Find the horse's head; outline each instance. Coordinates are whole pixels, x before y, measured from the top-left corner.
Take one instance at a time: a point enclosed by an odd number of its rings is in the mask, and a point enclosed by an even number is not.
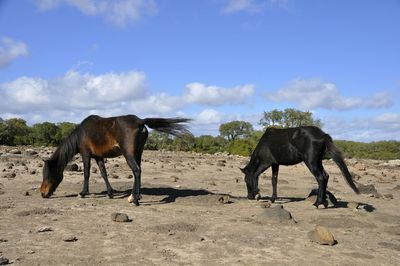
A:
[[[255,199],[258,193],[259,193],[258,184],[258,177],[253,174],[247,167],[243,168],[240,168],[240,169],[245,175],[245,180],[247,188],[248,193],[247,198],[250,199]]]
[[[43,180],[40,188],[41,194],[43,198],[47,198],[51,196],[61,182],[63,178],[63,176],[62,171],[59,171],[57,165],[57,161],[49,159],[44,161],[43,174]]]

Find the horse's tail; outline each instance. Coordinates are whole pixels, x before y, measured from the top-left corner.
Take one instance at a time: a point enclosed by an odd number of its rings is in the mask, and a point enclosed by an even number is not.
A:
[[[158,131],[176,136],[181,136],[189,132],[185,124],[191,121],[191,119],[183,118],[145,118],[144,120],[143,118],[143,123],[149,127]]]
[[[326,140],[326,144],[327,152],[331,154],[333,161],[337,164],[341,171],[347,183],[352,189],[355,193],[359,194],[359,190],[354,183],[351,175],[343,159],[341,151],[335,146],[333,142],[331,137],[329,135],[325,135],[327,136]]]

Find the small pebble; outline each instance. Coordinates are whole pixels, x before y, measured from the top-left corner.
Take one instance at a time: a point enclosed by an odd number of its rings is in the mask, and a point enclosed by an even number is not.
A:
[[[61,239],[65,242],[75,242],[79,239],[75,236],[65,236]]]
[[[54,230],[50,227],[44,226],[45,227],[40,227],[37,232],[41,233],[42,232],[49,232]]]

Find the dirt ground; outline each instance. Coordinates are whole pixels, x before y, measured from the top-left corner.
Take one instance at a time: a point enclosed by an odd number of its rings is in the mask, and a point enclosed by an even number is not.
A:
[[[287,167],[281,166],[278,181],[278,200],[270,208],[280,204],[290,213],[296,222],[276,222],[273,217],[263,216],[271,191],[270,168],[260,177],[261,201],[246,200],[246,190],[243,175],[238,168],[247,164],[248,158],[240,156],[144,151],[142,167],[142,204],[138,207],[128,203],[127,196],[133,184],[131,173],[123,158],[108,159],[106,164],[112,186],[117,191],[113,200],[104,195],[105,185],[93,160],[90,181],[90,195],[85,198],[76,197],[82,188],[83,174],[81,170],[65,172],[63,181],[53,196],[48,199],[41,198],[39,190],[42,178],[42,158],[49,156],[52,150],[47,148],[0,147],[0,255],[16,265],[268,265],[400,265],[400,167],[381,161],[365,161],[345,160],[358,183],[375,186],[363,194],[356,195],[349,187],[332,161],[325,161],[324,166],[330,177],[328,188],[339,201],[336,207],[315,209],[306,197],[318,184],[303,164]],[[336,246],[322,245],[310,241],[308,234],[317,225],[327,226],[337,241]],[[114,212],[126,213],[132,221],[126,222],[115,222],[110,218]],[[76,157],[75,163],[82,167],[80,158]]]

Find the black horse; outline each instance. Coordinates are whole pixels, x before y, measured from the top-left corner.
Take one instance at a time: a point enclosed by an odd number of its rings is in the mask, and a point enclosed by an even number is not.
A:
[[[43,198],[47,198],[51,196],[63,179],[63,172],[66,166],[71,160],[75,154],[80,153],[83,161],[84,171],[84,178],[83,189],[79,194],[83,197],[89,193],[89,181],[91,158],[95,159],[99,167],[102,176],[106,184],[108,196],[113,198],[113,190],[108,180],[104,162],[104,158],[109,158],[123,155],[132,171],[135,178],[131,195],[135,204],[139,205],[141,181],[141,159],[144,146],[148,136],[147,126],[158,131],[178,136],[188,131],[183,123],[189,122],[191,119],[181,118],[151,118],[141,119],[134,115],[130,115],[106,118],[103,118],[95,115],[91,115],[82,121],[72,132],[69,136],[65,138],[53,154],[50,159],[46,160],[43,169],[43,180],[40,190]]]
[[[317,199],[314,204],[317,208],[321,203],[327,208],[326,191],[329,176],[323,167],[322,163],[325,153],[329,153],[340,169],[348,184],[352,188],[354,192],[359,193],[358,189],[355,185],[339,150],[333,143],[332,138],[317,127],[311,126],[297,127],[284,129],[268,128],[261,138],[254,151],[248,164],[241,170],[245,175],[245,181],[247,186],[248,196],[249,199],[254,199],[259,192],[258,185],[259,175],[271,166],[272,168],[272,183],[273,191],[271,201],[274,202],[277,197],[277,182],[279,165],[292,165],[304,162],[316,179],[319,186]]]

